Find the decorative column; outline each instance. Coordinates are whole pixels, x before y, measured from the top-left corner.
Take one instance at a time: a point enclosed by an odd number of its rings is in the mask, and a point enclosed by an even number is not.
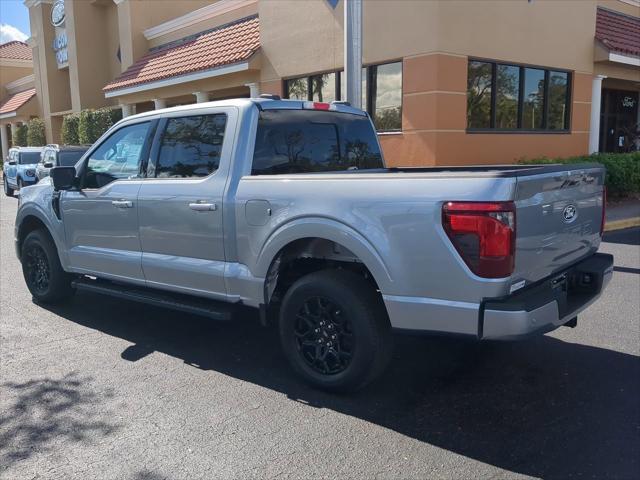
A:
[[[254,83],[248,83],[244,86],[249,87],[250,91],[250,97],[253,98],[258,98],[260,94],[259,88],[259,84],[256,82],[252,82]]]
[[[196,103],[204,103],[210,101],[210,97],[208,92],[200,91],[192,93],[196,98]]]
[[[18,124],[17,122],[13,122],[10,124],[11,130],[11,142],[12,146],[14,146],[16,145],[13,145],[13,142],[16,137],[17,133]]]
[[[589,140],[589,154],[597,153],[599,150],[600,124],[601,108],[601,101],[602,81],[607,76],[597,75],[593,78],[592,86],[591,109]]]
[[[158,98],[160,99],[155,99],[153,100],[154,104],[154,109],[156,110],[166,108],[166,100],[164,99],[162,99]]]
[[[6,161],[6,158],[8,154],[9,146],[8,135],[6,125],[0,125],[0,131],[1,143],[2,155],[3,161]]]
[[[120,105],[122,112],[122,117],[125,118],[135,113],[134,108],[135,110],[135,105],[127,104],[122,104]]]

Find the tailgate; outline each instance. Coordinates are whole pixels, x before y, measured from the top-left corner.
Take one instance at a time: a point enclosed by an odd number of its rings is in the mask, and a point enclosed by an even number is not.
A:
[[[545,173],[544,169],[539,173],[517,177],[515,200],[517,233],[516,240],[515,270],[512,278],[517,282],[524,279],[528,283],[540,280],[576,262],[597,250],[600,242],[600,231],[603,209],[603,188],[605,171],[603,166],[591,165],[566,165],[566,170]]]

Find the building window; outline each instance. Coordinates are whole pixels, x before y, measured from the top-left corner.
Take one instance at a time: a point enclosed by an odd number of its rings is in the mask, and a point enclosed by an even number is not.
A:
[[[402,62],[390,63],[363,67],[362,76],[362,106],[371,116],[378,131],[401,131],[402,91]],[[346,89],[343,72],[339,71],[286,80],[284,89],[286,98],[292,99],[325,102],[343,99]]]
[[[498,63],[479,60],[470,60],[468,64],[467,103],[467,128],[471,131],[565,131],[569,131],[570,81],[570,73],[540,68]]]

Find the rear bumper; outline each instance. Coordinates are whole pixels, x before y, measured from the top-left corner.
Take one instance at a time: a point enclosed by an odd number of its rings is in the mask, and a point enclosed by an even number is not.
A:
[[[486,299],[478,304],[417,297],[383,296],[392,327],[397,330],[419,333],[434,333],[466,336],[481,339],[516,339],[547,332],[567,323],[590,305],[597,300],[613,275],[613,255],[596,253],[565,270],[505,297]]]
[[[515,339],[550,331],[568,322],[597,300],[613,276],[613,255],[599,253],[593,255],[564,271],[554,275],[542,282],[502,299],[486,299],[481,306],[479,337],[483,339]]]

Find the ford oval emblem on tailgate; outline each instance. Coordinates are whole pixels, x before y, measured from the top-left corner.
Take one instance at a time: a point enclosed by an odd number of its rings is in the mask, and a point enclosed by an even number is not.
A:
[[[563,210],[563,218],[565,223],[570,223],[574,221],[577,217],[577,209],[575,205],[571,204],[568,204]]]

